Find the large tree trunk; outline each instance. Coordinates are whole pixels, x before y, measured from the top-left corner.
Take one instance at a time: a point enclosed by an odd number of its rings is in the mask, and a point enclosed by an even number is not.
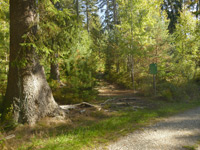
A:
[[[43,67],[39,63],[39,59],[38,61],[37,55],[32,47],[23,46],[19,43],[29,42],[29,40],[21,37],[26,34],[26,35],[30,36],[35,34],[37,30],[36,21],[36,1],[32,0],[10,0],[10,60],[9,67],[8,82],[6,94],[3,103],[3,118],[7,112],[9,107],[13,106],[12,113],[13,111],[13,118],[15,122],[22,123],[35,124],[36,121],[43,117],[48,116],[65,116],[64,112],[62,111],[54,100],[51,90],[46,80],[44,71]]]

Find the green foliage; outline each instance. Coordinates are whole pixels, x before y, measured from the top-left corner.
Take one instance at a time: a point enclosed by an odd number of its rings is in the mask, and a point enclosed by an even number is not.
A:
[[[7,80],[8,65],[8,61],[9,43],[9,2],[8,0],[4,0],[0,5],[0,95],[4,95],[5,93],[6,86]]]
[[[72,43],[70,44],[71,46],[68,50],[62,54],[62,58],[66,58],[61,60],[62,62],[61,69],[62,67],[62,73],[63,75],[61,79],[62,80],[66,83],[66,90],[65,88],[66,96],[70,97],[65,100],[66,101],[71,98],[71,101],[81,101],[86,99],[90,99],[90,94],[94,95],[93,94],[93,89],[95,86],[96,78],[95,80],[95,75],[97,60],[97,58],[93,52],[91,47],[92,45],[92,41],[89,36],[87,32],[88,31],[80,31],[79,34],[75,33],[73,37]],[[73,100],[74,98],[76,99],[80,98],[80,100]]]
[[[105,77],[106,80],[110,82],[115,83],[121,87],[129,89],[133,88],[132,87],[132,83],[130,81],[130,77],[129,77],[130,75],[125,72],[121,72],[118,74],[117,74],[114,72],[110,72],[110,74],[107,74]]]
[[[163,4],[162,9],[166,11],[169,19],[170,19],[170,22],[168,28],[170,33],[173,33],[174,32],[176,28],[176,24],[178,21],[179,15],[180,17],[180,13],[182,10],[182,8],[185,2],[186,1],[172,0],[163,0],[164,3]],[[173,11],[171,10],[173,7]]]
[[[165,89],[161,92],[161,96],[165,98],[166,98],[167,101],[173,101],[173,97],[171,92],[170,89]]]
[[[158,94],[162,97],[168,101],[184,101],[197,100],[199,97],[200,96],[198,91],[199,89],[199,85],[198,85],[194,82],[186,82],[185,84],[179,85],[174,84],[169,82],[164,82],[166,83],[160,83],[157,88],[158,90]]]
[[[1,123],[0,126],[1,124],[0,129],[0,133],[2,129],[3,132],[4,131],[8,131],[12,130],[17,127],[17,123],[13,120],[13,106],[9,107],[11,108],[7,108],[7,112],[5,116],[4,115],[4,119],[2,122],[1,117],[1,113],[0,116]]]
[[[173,59],[175,62],[176,70],[177,74],[182,74],[180,75],[188,80],[194,79],[193,78],[195,77],[197,64],[199,58],[198,54],[199,44],[199,39],[196,37],[198,36],[195,31],[197,26],[196,18],[195,20],[194,17],[189,11],[185,10],[180,14],[179,22],[180,23],[176,25],[176,30],[173,35],[174,37],[175,44],[175,48],[173,54]]]
[[[149,1],[119,1],[120,18],[121,22],[118,26],[117,24],[118,32],[109,31],[107,48],[105,52],[106,56],[106,78],[109,80],[125,87],[132,88],[139,90],[146,96],[152,95],[152,77],[148,71],[150,63],[157,63],[158,67],[158,73],[156,78],[157,82],[158,95],[160,95],[169,101],[183,101],[192,99],[196,99],[197,95],[198,85],[192,82],[193,79],[198,78],[199,70],[199,49],[200,45],[198,25],[196,18],[190,11],[184,8],[182,12],[177,12],[178,8],[174,11],[176,16],[175,20],[167,20],[169,12],[161,11],[161,1],[152,1],[150,4]],[[168,30],[169,28],[174,33],[169,35]],[[118,45],[113,37],[118,37]],[[119,65],[120,71],[116,71]],[[196,92],[192,92],[191,88]],[[134,81],[132,80],[134,75]],[[183,7],[179,4],[181,8]]]
[[[65,88],[61,88],[54,90],[53,89],[53,94],[56,101],[60,104],[74,104],[79,103],[84,101],[88,102],[95,99],[97,94],[97,91],[93,89],[83,89],[79,88],[63,87]]]

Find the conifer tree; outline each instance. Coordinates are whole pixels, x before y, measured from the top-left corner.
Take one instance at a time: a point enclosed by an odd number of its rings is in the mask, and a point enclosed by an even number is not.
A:
[[[24,1],[22,0],[10,0],[10,57],[9,68],[8,81],[6,93],[5,98],[3,102],[3,119],[10,110],[14,122],[21,123],[35,124],[37,120],[43,117],[48,116],[65,116],[64,112],[62,111],[54,100],[51,90],[47,82],[45,77],[44,68],[40,65],[38,56],[35,51],[34,47],[29,45],[30,39],[34,37],[37,33],[37,20],[36,5],[35,1],[31,0]]]

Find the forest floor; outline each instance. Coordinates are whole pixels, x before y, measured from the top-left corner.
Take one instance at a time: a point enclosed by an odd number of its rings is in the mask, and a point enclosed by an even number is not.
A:
[[[161,119],[171,115],[176,114],[200,105],[200,101],[182,102],[167,102],[163,100],[146,97],[136,96],[138,92],[121,88],[117,86],[101,80],[97,88],[99,92],[98,98],[90,103],[83,103],[76,105],[67,105],[67,113],[69,117],[65,120],[58,121],[50,118],[45,118],[39,122],[36,126],[31,127],[26,125],[20,125],[13,130],[0,133],[0,149],[5,150],[40,150],[87,150],[91,149],[130,150],[149,150],[153,149],[160,150],[171,150],[180,148],[194,148],[188,145],[194,144],[200,137],[200,108],[194,109],[166,119]],[[7,140],[4,138],[9,136],[13,137]]]

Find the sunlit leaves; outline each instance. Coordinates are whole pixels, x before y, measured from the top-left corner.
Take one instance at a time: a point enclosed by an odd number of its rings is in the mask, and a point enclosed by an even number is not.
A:
[[[176,26],[176,30],[173,35],[175,44],[174,58],[173,58],[176,63],[176,67],[177,65],[179,69],[177,70],[182,74],[188,79],[190,79],[194,77],[196,70],[197,63],[199,58],[199,44],[200,40],[197,38],[198,36],[196,33],[197,25],[197,21],[192,13],[187,10],[184,10],[184,11],[180,13],[180,17]]]
[[[6,86],[6,82],[8,67],[8,61],[9,43],[9,0],[4,0],[0,2],[0,93],[4,94]]]

